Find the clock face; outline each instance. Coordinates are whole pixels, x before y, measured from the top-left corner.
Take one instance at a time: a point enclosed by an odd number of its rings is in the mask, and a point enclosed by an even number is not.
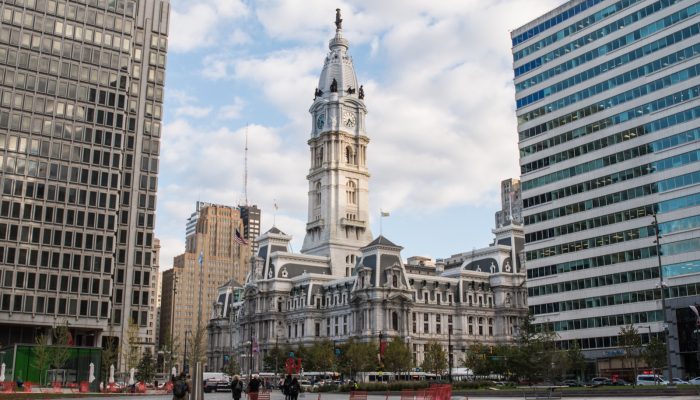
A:
[[[319,114],[317,117],[316,122],[316,126],[319,130],[323,128],[325,124],[325,114]]]
[[[346,126],[349,127],[354,127],[356,124],[356,118],[354,113],[349,112],[345,112],[343,120]]]

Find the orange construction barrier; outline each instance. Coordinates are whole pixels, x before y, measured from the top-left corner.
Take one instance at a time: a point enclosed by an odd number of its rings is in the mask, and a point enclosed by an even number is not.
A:
[[[350,394],[349,400],[367,400],[367,391],[351,391]]]
[[[415,396],[415,391],[412,389],[402,389],[401,394],[401,400],[414,400]]]
[[[57,381],[53,381],[52,384],[53,392],[56,393],[62,393],[62,386],[61,382]]]
[[[79,384],[79,392],[82,393],[87,393],[90,391],[89,388],[89,382],[87,381],[81,381]]]
[[[15,382],[2,382],[2,393],[12,393],[14,392]]]

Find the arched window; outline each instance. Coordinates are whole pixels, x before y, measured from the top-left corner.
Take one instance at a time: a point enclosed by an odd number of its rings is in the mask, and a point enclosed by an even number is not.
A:
[[[316,148],[315,155],[315,161],[314,165],[318,167],[322,165],[323,161],[323,147],[320,147],[320,146]]]
[[[346,163],[354,165],[357,164],[356,154],[351,146],[347,146],[345,150]]]
[[[315,206],[320,207],[321,205],[321,184],[320,182],[316,182],[314,190],[315,192]]]
[[[396,312],[392,312],[392,329],[396,331],[398,330],[398,315]]]
[[[355,182],[351,180],[350,179],[347,183],[346,189],[347,197],[347,202],[348,204],[353,205],[357,204],[357,188]]]
[[[398,286],[398,276],[395,274],[393,274],[392,279],[392,286],[395,288],[399,287]]]

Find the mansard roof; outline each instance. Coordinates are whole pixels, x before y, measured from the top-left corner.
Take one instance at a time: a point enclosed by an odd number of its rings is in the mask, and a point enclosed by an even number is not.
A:
[[[367,248],[379,245],[381,246],[392,247],[399,249],[403,249],[402,247],[397,245],[382,235],[380,235],[362,249]]]

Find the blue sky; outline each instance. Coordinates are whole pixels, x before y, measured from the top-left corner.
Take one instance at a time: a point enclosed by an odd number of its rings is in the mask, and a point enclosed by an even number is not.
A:
[[[560,0],[369,0],[347,1],[307,0],[172,0],[166,87],[165,113],[156,232],[162,243],[160,266],[170,268],[174,256],[184,251],[184,227],[198,200],[233,205],[244,202],[244,143],[248,133],[248,201],[263,209],[262,231],[273,226],[273,203],[280,205],[275,217],[277,227],[294,237],[293,250],[300,250],[306,221],[307,178],[310,157],[306,142],[312,126],[309,108],[334,28],[335,8],[342,8],[344,37],[348,40],[359,82],[365,86],[368,134],[371,140],[368,150],[373,235],[379,235],[379,208],[392,212],[383,222],[383,234],[404,248],[402,256],[420,255],[441,258],[491,244],[495,213],[499,208],[499,181],[518,176],[517,140],[509,31],[564,3]]]

